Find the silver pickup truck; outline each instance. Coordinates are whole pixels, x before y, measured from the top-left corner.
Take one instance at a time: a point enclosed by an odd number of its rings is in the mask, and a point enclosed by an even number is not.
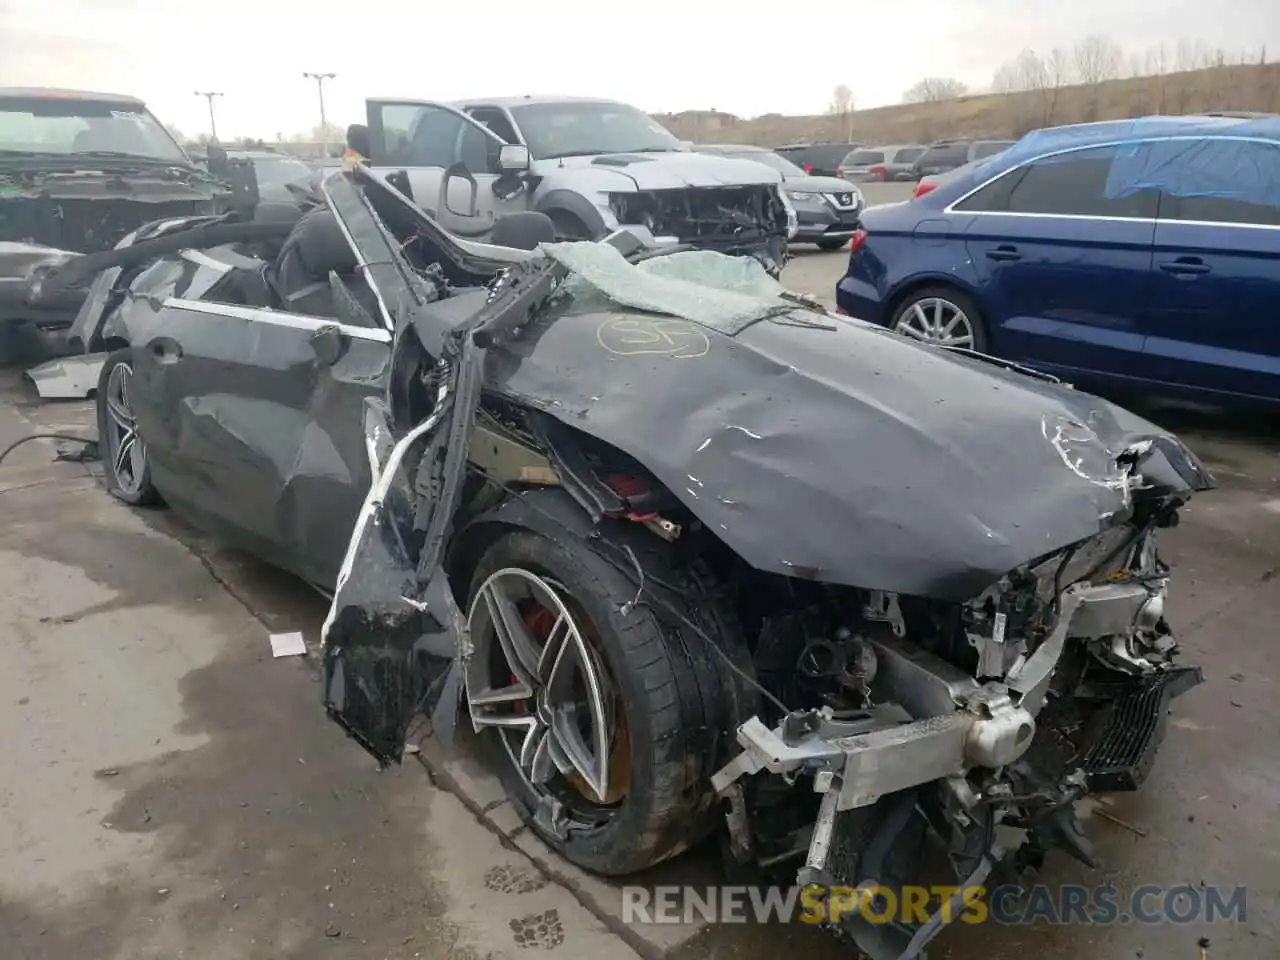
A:
[[[353,128],[365,143],[351,144],[382,174],[458,236],[484,240],[507,213],[530,210],[547,213],[560,240],[599,239],[622,225],[643,225],[659,240],[757,257],[777,271],[785,259],[787,239],[796,231],[796,217],[775,171],[754,162],[695,154],[643,111],[624,103],[590,98],[512,97],[449,103],[384,98],[367,100],[367,128]]]

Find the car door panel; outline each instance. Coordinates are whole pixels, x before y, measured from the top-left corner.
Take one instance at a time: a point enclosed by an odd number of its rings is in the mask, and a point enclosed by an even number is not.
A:
[[[991,333],[1002,357],[1052,365],[1065,369],[1093,370],[1118,375],[1132,375],[1141,356],[1143,340],[1142,324],[1150,279],[1151,247],[1155,227],[1150,223],[1096,223],[1085,220],[991,216],[978,217],[965,238],[995,328]]]
[[[476,194],[476,221],[492,223],[500,208],[523,209],[524,205],[512,206],[499,200],[493,186],[499,178],[490,165],[488,147],[498,148],[503,141],[486,127],[463,112],[447,105],[430,101],[370,99],[366,104],[371,148],[370,167],[383,173],[401,169],[406,171],[415,203],[437,218],[467,214],[466,200],[469,189],[463,180],[454,180],[449,187],[449,211],[441,211],[441,190],[447,168],[458,162],[465,162],[478,187]]]
[[[1155,258],[1163,267],[1154,273],[1152,334],[1146,344],[1147,364],[1156,380],[1205,390],[1280,399],[1280,228],[1256,228],[1161,221],[1156,233]]]
[[[155,405],[138,411],[140,433],[147,438],[156,485],[174,508],[213,523],[222,535],[313,582],[331,585],[343,556],[351,527],[371,479],[362,421],[363,399],[379,392],[389,355],[387,330],[344,326],[331,320],[209,302],[170,299],[143,341],[135,343],[135,376]]]
[[[1143,347],[1150,292],[1157,192],[1149,189],[1131,190],[1112,182],[1111,171],[1118,155],[1115,147],[1100,147],[1047,156],[1003,174],[981,190],[955,204],[956,212],[974,214],[966,230],[966,247],[980,283],[982,303],[988,315],[992,345],[999,355],[1072,375],[1095,374],[1110,378],[1142,378]]]
[[[1280,144],[1210,139],[1171,149],[1166,165],[1167,190],[1162,197],[1155,240],[1151,332],[1146,344],[1146,363],[1156,380],[1191,390],[1280,400],[1280,185]]]

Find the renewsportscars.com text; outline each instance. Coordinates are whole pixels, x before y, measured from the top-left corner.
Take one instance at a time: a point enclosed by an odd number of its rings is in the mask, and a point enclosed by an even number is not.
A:
[[[1125,893],[1115,886],[1064,885],[1054,888],[1042,885],[1025,888],[1010,885],[993,888],[946,886],[869,887],[750,887],[746,886],[622,888],[622,921],[637,924],[802,922],[812,924],[838,923],[844,916],[859,915],[870,923],[924,923],[934,909],[942,909],[944,922],[989,923],[1010,926],[1041,924],[1151,924],[1242,923],[1246,921],[1247,888],[1141,885]]]

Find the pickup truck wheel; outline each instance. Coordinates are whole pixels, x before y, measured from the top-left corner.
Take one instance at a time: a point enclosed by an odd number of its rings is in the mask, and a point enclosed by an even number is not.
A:
[[[122,349],[109,354],[101,369],[96,395],[97,419],[100,452],[106,486],[111,494],[130,505],[139,506],[156,506],[163,501],[152,483],[147,448],[137,429],[131,397],[133,373],[131,350]]]
[[[558,209],[547,212],[552,221],[555,232],[556,242],[581,241],[590,241],[596,239],[593,233],[581,219],[575,215],[563,210]]]
[[[632,873],[675,855],[707,835],[716,822],[705,759],[718,732],[707,719],[710,693],[677,632],[661,622],[647,605],[631,606],[637,588],[616,567],[584,545],[557,542],[521,529],[503,536],[482,556],[470,583],[468,620],[473,650],[465,669],[469,708],[486,754],[518,813],[543,840],[576,866],[610,877]]]

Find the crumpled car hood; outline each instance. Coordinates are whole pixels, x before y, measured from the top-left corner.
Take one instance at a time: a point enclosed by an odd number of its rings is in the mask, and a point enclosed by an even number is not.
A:
[[[652,471],[708,528],[759,569],[821,581],[954,600],[969,599],[1015,567],[1100,532],[1126,515],[1133,495],[1115,457],[1135,442],[1153,437],[1176,468],[1162,470],[1161,478],[1190,491],[1212,483],[1189,450],[1157,427],[1099,398],[895,335],[878,327],[803,311],[825,327],[797,326],[786,315],[748,324],[735,335],[682,319],[593,304],[560,306],[518,340],[489,353],[486,383],[628,453]]]
[[[559,169],[586,170],[619,182],[617,186],[606,186],[602,189],[645,191],[697,187],[743,186],[781,182],[780,174],[755,162],[688,152],[673,151],[669,153],[613,154],[537,161],[532,168],[535,174],[549,176]]]

